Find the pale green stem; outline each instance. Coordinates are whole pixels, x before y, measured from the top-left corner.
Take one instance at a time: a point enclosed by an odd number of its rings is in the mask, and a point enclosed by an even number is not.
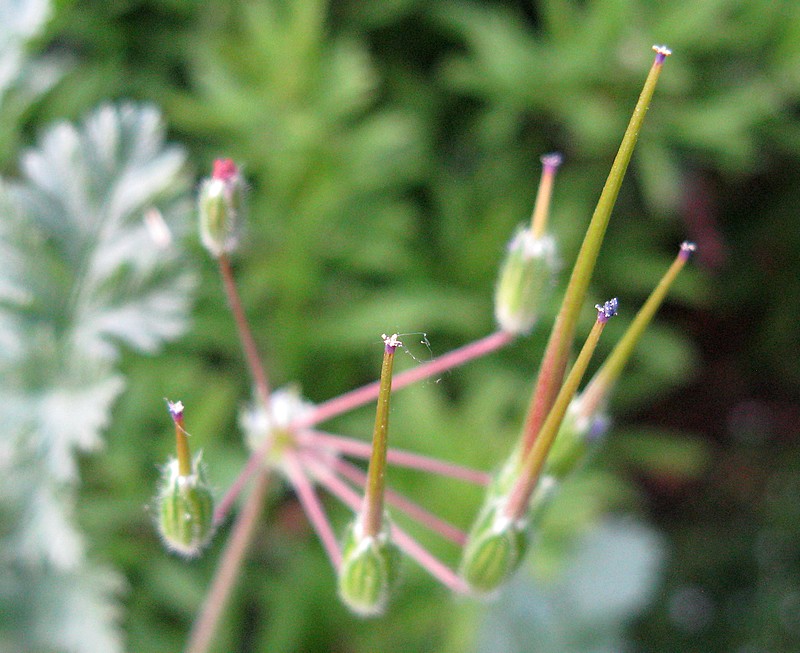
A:
[[[191,475],[192,471],[192,467],[190,451],[187,434],[184,427],[183,413],[184,409],[182,402],[179,401],[174,403],[167,399],[168,409],[175,425],[176,441],[176,452],[178,463],[178,469],[179,475],[185,477]]]
[[[588,416],[594,414],[611,391],[645,330],[649,325],[678,274],[682,270],[696,246],[685,242],[670,267],[639,311],[623,336],[615,346],[611,353],[581,394],[580,408],[581,413]]]
[[[469,589],[461,578],[453,571],[396,525],[392,523],[391,530],[391,537],[398,547],[415,560],[436,579],[451,590],[463,594],[469,594]],[[316,474],[319,483],[353,509],[357,509],[361,500],[355,491],[325,465],[319,464]]]
[[[657,82],[667,50],[659,47],[655,61],[649,73],[596,207],[574,267],[559,313],[554,325],[542,362],[523,432],[523,457],[529,452],[553,404],[562,382],[574,337],[575,328],[613,207],[630,160]]]
[[[189,476],[192,472],[191,456],[187,436],[183,426],[183,419],[175,419],[176,441],[176,445],[178,464],[179,476]]]
[[[505,515],[514,520],[522,519],[527,512],[529,500],[537,484],[548,453],[554,441],[570,403],[578,388],[607,321],[598,317],[578,357],[562,387],[552,407],[533,446],[523,458],[520,474],[511,492],[504,509]]]
[[[400,343],[396,340],[396,335],[385,339],[385,347],[380,379],[380,386],[373,437],[372,452],[368,469],[368,476],[363,503],[362,514],[362,528],[364,537],[377,537],[381,531],[383,521],[385,477],[386,469],[386,455],[388,443],[388,427],[393,365],[395,350]]]
[[[534,238],[541,238],[545,233],[547,225],[555,175],[558,168],[561,162],[561,156],[557,154],[549,154],[540,158],[543,165],[541,176],[531,220],[531,231]]]

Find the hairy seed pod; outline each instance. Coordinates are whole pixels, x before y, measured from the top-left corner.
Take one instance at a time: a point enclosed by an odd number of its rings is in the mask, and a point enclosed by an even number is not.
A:
[[[484,510],[470,533],[468,541],[464,549],[460,570],[462,578],[477,595],[491,593],[507,581],[520,564],[527,550],[530,535],[525,521],[508,519],[503,515],[499,502]]]
[[[551,236],[535,237],[530,229],[522,228],[515,236],[509,244],[507,253],[501,269],[495,295],[495,314],[496,320],[501,329],[509,333],[520,335],[530,332],[538,320],[552,293],[555,274],[558,264],[555,241]]]
[[[562,480],[584,460],[587,454],[589,446],[588,437],[588,420],[581,418],[576,409],[575,399],[573,399],[566,413],[545,463],[544,472]]]
[[[577,396],[570,404],[552,447],[545,462],[544,473],[553,476],[560,482],[588,459],[593,447],[603,436],[608,427],[608,419],[602,411],[598,411],[588,416],[584,415],[581,405],[581,397]]]
[[[397,581],[400,562],[400,553],[398,548],[390,541],[387,530],[375,538],[361,535],[358,520],[348,528],[343,545],[342,558],[338,576],[339,597],[356,614],[363,617],[379,616],[384,612]]]
[[[210,540],[214,532],[213,521],[213,498],[198,457],[193,464],[193,473],[189,475],[180,475],[177,460],[171,460],[165,468],[158,499],[158,529],[167,548],[184,557],[196,557]]]
[[[219,159],[215,161],[212,177],[204,180],[201,184],[199,192],[199,221],[201,240],[206,249],[215,257],[232,252],[236,248],[244,204],[244,196],[245,186],[244,181],[238,169],[230,159]]]

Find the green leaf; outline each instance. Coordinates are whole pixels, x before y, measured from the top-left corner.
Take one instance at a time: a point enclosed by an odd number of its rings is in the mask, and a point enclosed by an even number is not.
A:
[[[0,323],[7,348],[0,360],[0,410],[5,418],[0,457],[0,510],[5,517],[0,545],[3,578],[12,579],[0,590],[0,612],[14,611],[15,619],[1,625],[0,635],[16,642],[15,650],[122,651],[114,597],[122,585],[118,576],[86,560],[84,541],[74,517],[78,476],[76,453],[100,448],[113,404],[126,382],[114,366],[125,346],[148,353],[185,330],[193,277],[181,262],[177,250],[153,236],[152,222],[181,229],[189,186],[182,173],[184,153],[165,144],[160,115],[154,108],[125,105],[98,108],[80,127],[64,123],[52,127],[22,159],[23,181],[0,183],[0,252],[5,256],[0,275]]]

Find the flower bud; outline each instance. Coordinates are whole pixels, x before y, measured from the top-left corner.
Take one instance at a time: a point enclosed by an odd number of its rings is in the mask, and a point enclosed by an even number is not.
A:
[[[524,557],[530,538],[526,520],[516,520],[507,518],[502,511],[503,502],[498,501],[486,507],[474,526],[464,549],[460,571],[462,578],[476,594],[490,593],[502,585],[515,571]]]
[[[392,591],[397,581],[400,561],[400,551],[390,540],[387,528],[376,537],[364,536],[358,519],[348,528],[342,548],[342,561],[339,568],[338,581],[339,597],[354,613],[364,617],[379,616],[384,612]]]
[[[298,386],[290,385],[271,392],[269,405],[265,406],[257,400],[245,407],[240,414],[239,422],[245,437],[245,442],[252,453],[262,451],[267,441],[271,441],[269,453],[264,459],[264,464],[268,467],[280,467],[286,448],[294,445],[294,435],[290,428],[291,423],[310,414],[315,406],[304,399]]]
[[[555,273],[558,266],[557,247],[554,239],[550,236],[535,237],[530,227],[519,230],[509,245],[506,257],[502,265],[495,296],[495,317],[500,328],[507,332],[520,335],[528,333],[536,324],[553,290]]]
[[[214,532],[213,521],[213,498],[198,456],[193,462],[192,474],[180,475],[178,462],[175,458],[165,466],[158,498],[158,528],[166,547],[180,555],[191,558],[197,556],[209,541]]]
[[[232,252],[237,245],[240,222],[244,204],[244,181],[236,165],[229,159],[217,159],[214,163],[212,177],[204,180],[201,184],[199,194],[199,219],[201,240],[206,249],[215,257]]]

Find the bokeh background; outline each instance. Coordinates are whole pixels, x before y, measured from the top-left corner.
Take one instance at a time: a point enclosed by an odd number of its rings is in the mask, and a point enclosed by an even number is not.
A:
[[[243,298],[274,383],[298,383],[311,401],[321,401],[376,378],[381,332],[424,332],[430,344],[410,347],[418,360],[441,354],[493,330],[492,291],[504,244],[531,210],[543,152],[564,153],[551,213],[566,269],[571,264],[653,56],[649,46],[664,42],[672,48],[608,231],[590,293],[591,303],[617,295],[623,316],[608,328],[597,360],[602,359],[687,237],[700,248],[643,341],[613,400],[614,428],[600,453],[564,488],[544,522],[531,559],[499,599],[486,603],[455,598],[410,563],[388,615],[368,622],[351,616],[336,600],[333,574],[293,495],[276,482],[216,644],[215,651],[475,651],[789,653],[800,651],[800,380],[798,321],[800,314],[800,2],[763,0],[422,1],[418,0],[78,1],[2,0],[6,39],[0,120],[0,166],[6,180],[21,177],[20,158],[55,122],[79,122],[104,102],[134,101],[158,108],[170,142],[185,150],[181,191],[189,199],[216,156],[240,162],[250,186],[248,223],[235,263]],[[99,642],[137,652],[180,651],[229,529],[225,525],[204,557],[187,564],[162,550],[148,508],[173,438],[162,398],[183,399],[194,446],[203,448],[213,482],[222,493],[246,460],[236,415],[249,396],[249,383],[215,268],[197,242],[188,208],[176,222],[176,266],[196,280],[182,291],[192,317],[169,344],[149,356],[124,345],[116,365],[126,388],[109,407],[100,450],[79,456],[71,515],[86,548],[75,564],[112,570],[114,581],[98,583],[95,608],[65,617],[62,604],[27,595],[11,551],[14,511],[4,509],[2,598],[16,608],[0,620],[3,651],[92,651]],[[501,461],[517,434],[548,330],[546,324],[504,351],[396,395],[391,434],[396,445],[489,470]],[[392,483],[466,528],[480,495],[454,483],[400,471]],[[365,438],[371,433],[371,408],[327,424],[330,430]],[[51,567],[29,560],[47,595],[57,585]],[[432,539],[425,542],[453,565],[458,553]],[[348,515],[325,499],[338,529]],[[594,313],[587,303],[581,328],[587,331]]]

